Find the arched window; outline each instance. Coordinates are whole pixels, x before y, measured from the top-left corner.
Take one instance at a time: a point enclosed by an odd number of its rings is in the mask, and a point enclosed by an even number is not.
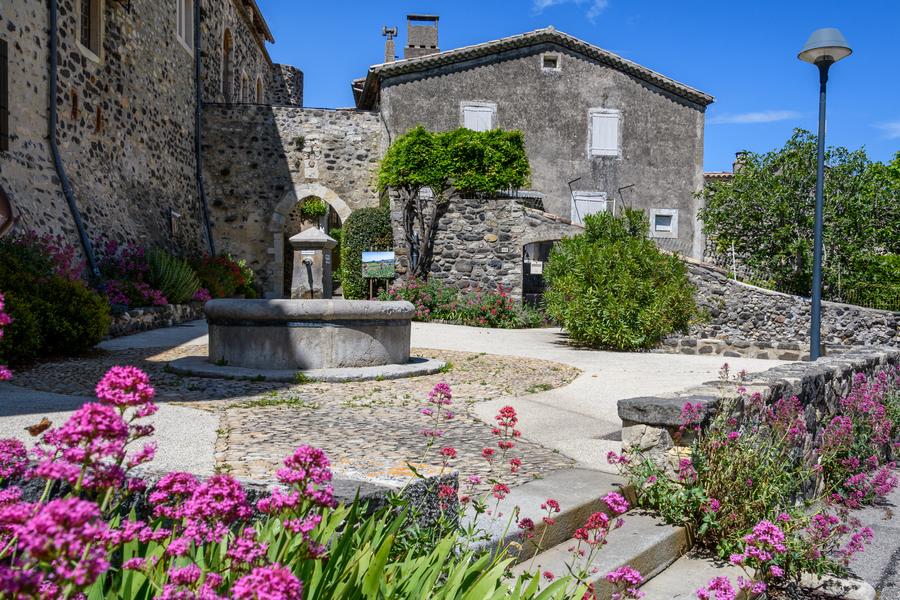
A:
[[[226,29],[224,34],[223,47],[222,85],[222,92],[225,104],[233,102],[233,40],[231,31]]]
[[[241,103],[246,103],[250,101],[249,92],[249,80],[246,74],[242,72],[240,80],[240,94],[239,98]]]
[[[256,104],[264,104],[263,90],[263,86],[262,82],[261,77],[257,77],[256,84]]]

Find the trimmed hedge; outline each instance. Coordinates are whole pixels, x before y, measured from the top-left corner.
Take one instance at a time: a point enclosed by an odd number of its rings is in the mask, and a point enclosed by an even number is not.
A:
[[[603,212],[585,218],[585,233],[561,241],[553,248],[545,273],[547,288],[544,297],[547,311],[569,334],[573,341],[585,345],[623,350],[650,349],[669,333],[685,330],[698,313],[694,298],[694,289],[688,280],[686,267],[678,257],[662,253],[645,234],[649,226],[643,212],[627,210],[621,218]]]
[[[367,284],[362,275],[362,263],[361,256],[363,251],[391,250],[393,246],[393,236],[390,220],[390,211],[387,207],[363,208],[352,213],[343,225],[341,237],[341,270],[340,279],[345,299],[361,299],[367,297]]]

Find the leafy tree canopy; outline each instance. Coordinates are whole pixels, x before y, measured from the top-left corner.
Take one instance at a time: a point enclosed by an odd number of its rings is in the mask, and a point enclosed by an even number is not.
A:
[[[753,272],[756,282],[787,293],[809,295],[811,289],[816,169],[817,137],[810,132],[797,129],[784,147],[764,154],[748,153],[731,181],[712,182],[700,193],[706,206],[701,212],[705,231],[717,246],[719,252],[728,252],[733,244],[736,253]],[[888,164],[872,162],[863,149],[851,151],[843,147],[829,147],[826,152],[823,273],[825,298],[842,299],[842,288],[867,281],[866,265],[884,263],[881,257],[900,253],[900,153]],[[900,273],[893,282],[900,287]]]

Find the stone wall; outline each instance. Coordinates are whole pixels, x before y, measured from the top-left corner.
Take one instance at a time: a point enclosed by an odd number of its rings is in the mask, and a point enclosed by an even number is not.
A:
[[[203,305],[197,301],[190,304],[135,308],[118,315],[114,315],[108,333],[108,337],[119,337],[157,328],[168,327],[188,321],[204,318]]]
[[[840,355],[821,358],[816,361],[783,364],[750,376],[745,385],[748,394],[759,392],[768,405],[784,397],[797,396],[805,408],[808,444],[820,433],[820,428],[836,413],[839,400],[849,392],[854,374],[863,373],[870,376],[886,368],[900,364],[900,349],[887,347],[860,347],[851,349]],[[681,410],[686,402],[701,405],[707,418],[715,413],[723,393],[734,393],[734,386],[712,382],[677,393],[659,396],[618,400],[618,414],[622,421],[622,450],[639,452],[663,464],[677,463],[679,453],[676,448],[677,443],[689,443],[689,441],[678,442]]]
[[[344,221],[354,209],[378,205],[377,176],[378,163],[383,153],[382,126],[377,114],[364,111],[233,105],[207,107],[204,114],[204,154],[205,182],[214,236],[218,250],[246,259],[259,276],[267,296],[281,297],[284,285],[284,222],[298,202],[310,196],[322,198]]]
[[[206,249],[196,179],[194,136],[195,81],[193,52],[177,39],[174,2],[139,0],[102,2],[102,45],[98,57],[84,50],[77,41],[78,18],[77,0],[59,0],[58,128],[56,132],[64,165],[89,235],[93,238],[106,237],[148,245],[161,245],[178,252],[193,253]],[[11,196],[19,228],[64,235],[71,244],[80,245],[53,163],[48,140],[49,11],[47,2],[32,0],[3,0],[0,12],[0,35],[9,45],[10,151],[0,153],[0,184]],[[273,79],[271,64],[258,36],[252,32],[233,0],[202,0],[203,26],[203,76],[208,99],[216,99],[221,87],[221,30],[230,25],[234,32],[236,72],[260,73],[267,86]]]
[[[304,79],[303,72],[293,66],[280,64],[274,65],[273,80],[271,95],[269,102],[274,105],[279,105],[303,107]]]
[[[460,199],[452,202],[448,211],[439,221],[435,242],[431,277],[458,289],[472,289],[495,290],[500,284],[509,291],[511,297],[517,300],[522,298],[523,248],[526,244],[542,241],[554,241],[577,234],[584,230],[560,217],[538,210],[526,207],[514,198],[500,198]],[[408,272],[409,263],[402,223],[402,214],[399,210],[397,197],[391,198],[391,217],[397,260],[397,272],[400,277]]]
[[[697,297],[698,305],[708,313],[708,322],[693,326],[689,336],[700,339],[711,338],[733,342],[764,342],[770,344],[796,343],[807,349],[809,343],[810,299],[764,289],[729,279],[725,270],[685,258],[691,280],[698,289]],[[883,311],[830,302],[822,302],[822,342],[828,347],[839,348],[845,346],[876,345],[900,345],[900,312]]]

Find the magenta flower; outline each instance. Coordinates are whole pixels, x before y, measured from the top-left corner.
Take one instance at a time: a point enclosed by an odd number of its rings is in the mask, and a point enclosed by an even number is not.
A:
[[[612,600],[638,599],[646,595],[638,587],[645,581],[639,571],[627,565],[625,565],[614,570],[606,575],[606,580],[616,586],[616,591],[611,596]]]
[[[220,542],[228,531],[228,526],[237,521],[248,518],[252,513],[247,501],[246,494],[238,481],[227,475],[214,475],[199,485],[194,491],[190,499],[184,506],[185,525],[184,536],[197,543],[210,542]]]
[[[603,500],[615,515],[620,515],[628,511],[629,505],[626,499],[619,493],[612,492],[607,494],[602,498]]]
[[[184,506],[199,485],[197,478],[192,474],[184,472],[171,472],[160,479],[149,496],[149,501],[154,507],[154,516],[172,519],[179,519],[185,516]]]
[[[0,478],[5,479],[18,477],[25,473],[28,466],[28,461],[27,450],[25,446],[21,441],[14,439],[2,439],[0,442]]]
[[[736,596],[736,592],[727,576],[721,576],[713,579],[704,587],[697,590],[696,595],[699,600],[735,600]]]
[[[327,507],[334,506],[333,487],[329,484],[333,476],[330,468],[330,463],[325,453],[321,449],[308,446],[299,446],[293,454],[284,460],[285,468],[280,469],[277,473],[278,478],[281,483],[292,486],[299,491],[301,495],[320,506]]]
[[[155,394],[154,388],[150,385],[149,376],[141,370],[132,366],[113,366],[98,383],[95,390],[96,396],[101,402],[119,407],[131,407],[144,405],[152,402]]]
[[[302,583],[289,570],[276,564],[271,566],[254,568],[250,573],[237,580],[232,587],[231,594],[235,600],[302,600]]]

